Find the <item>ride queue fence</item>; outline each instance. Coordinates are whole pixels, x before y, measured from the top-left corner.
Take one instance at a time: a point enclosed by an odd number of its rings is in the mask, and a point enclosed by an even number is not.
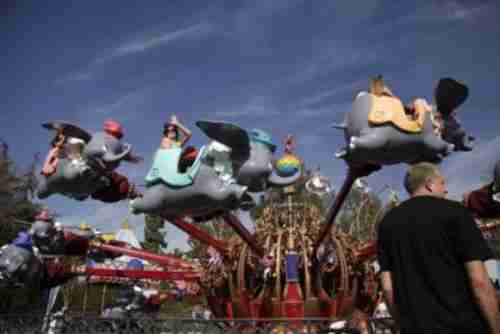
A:
[[[111,319],[88,316],[71,316],[65,315],[46,318],[44,314],[0,314],[0,334],[113,334],[117,333],[138,334],[220,334],[224,333],[231,334],[317,334],[360,334],[357,330],[352,328],[330,329],[333,320],[324,318],[286,319],[238,319],[234,320],[220,319],[207,320],[187,318],[168,318],[164,317],[150,318],[139,318]],[[370,319],[368,331],[371,334],[388,334],[393,333],[386,323],[388,319]]]

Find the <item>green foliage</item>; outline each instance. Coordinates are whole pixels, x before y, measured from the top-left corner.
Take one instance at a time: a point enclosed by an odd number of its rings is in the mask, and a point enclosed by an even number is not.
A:
[[[8,288],[4,287],[0,289],[0,296],[3,298],[0,298],[0,313],[6,312],[15,313],[44,311],[44,307],[42,297],[39,289],[35,288]]]
[[[198,227],[207,232],[214,238],[222,240],[225,240],[237,234],[230,227],[226,225],[222,219],[215,218],[207,222],[196,225]],[[192,259],[200,258],[204,256],[207,246],[201,242],[189,236],[188,244],[191,248],[187,251],[183,253],[187,258]]]
[[[203,297],[185,297],[178,301],[172,301],[163,303],[160,310],[161,315],[169,317],[176,316],[191,317],[191,313],[194,306],[200,304],[200,301],[203,301]]]
[[[167,242],[165,240],[166,236],[166,232],[161,230],[164,225],[163,219],[161,217],[154,215],[145,215],[144,236],[144,241],[142,244],[144,249],[157,253],[163,253],[167,246]]]
[[[341,211],[336,219],[336,225],[339,230],[349,234],[359,240],[364,241],[375,238],[377,222],[381,219],[389,207],[384,205],[380,195],[385,188],[376,193],[372,191],[366,192],[359,188],[353,187],[342,207]],[[312,171],[306,170],[303,177],[294,185],[295,191],[292,195],[292,202],[315,206],[319,208],[323,216],[326,217],[329,207],[333,202],[331,197],[324,198],[320,198],[307,192],[305,185],[306,181],[313,175]],[[269,190],[265,196],[261,196],[261,200],[258,204],[250,213],[251,218],[255,220],[261,217],[264,208],[271,203],[275,203],[284,202],[288,195],[281,189],[274,188]]]
[[[0,245],[7,243],[13,239],[21,229],[25,229],[29,228],[29,224],[40,209],[40,205],[32,202],[32,195],[36,186],[35,179],[35,170],[36,158],[27,172],[21,173],[17,170],[14,163],[9,157],[7,145],[0,141]]]
[[[376,227],[377,223],[383,215],[386,210],[383,206],[382,201],[378,194],[371,192],[364,192],[360,189],[356,188],[352,188],[337,219],[337,225],[340,230],[349,234],[359,240],[364,241],[375,238]]]

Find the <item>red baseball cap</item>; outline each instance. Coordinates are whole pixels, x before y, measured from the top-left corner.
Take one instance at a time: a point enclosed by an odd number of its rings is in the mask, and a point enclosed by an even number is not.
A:
[[[122,138],[123,136],[123,130],[121,124],[115,121],[111,120],[108,120],[104,122],[104,131],[117,138],[118,139]]]

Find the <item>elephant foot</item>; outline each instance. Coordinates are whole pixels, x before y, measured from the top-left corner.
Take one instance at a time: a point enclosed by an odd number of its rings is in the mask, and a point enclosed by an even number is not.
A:
[[[455,145],[450,143],[447,143],[445,150],[443,153],[443,156],[447,156],[453,152],[454,150],[455,152]]]
[[[344,149],[342,149],[338,151],[334,154],[335,158],[340,159],[342,159],[346,157],[347,155],[347,151],[344,147]]]
[[[248,188],[247,186],[243,186],[236,184],[230,184],[228,187],[233,193],[238,201],[242,200],[243,197],[246,193]]]
[[[132,199],[129,203],[129,212],[134,215],[140,214],[141,213],[136,206],[137,205],[137,201],[141,199],[139,198],[135,199]]]
[[[240,204],[239,208],[244,211],[248,211],[255,207],[256,205],[256,204],[253,198],[247,193],[245,193],[242,197],[240,201]]]
[[[492,195],[493,202],[494,201],[498,203],[500,203],[500,192],[498,193],[496,193]]]
[[[349,147],[350,150],[354,150],[357,146],[358,140],[359,142],[359,137],[353,136],[350,138]]]
[[[472,151],[474,147],[475,142],[475,138],[471,136],[466,136],[463,141],[461,148],[462,151]]]

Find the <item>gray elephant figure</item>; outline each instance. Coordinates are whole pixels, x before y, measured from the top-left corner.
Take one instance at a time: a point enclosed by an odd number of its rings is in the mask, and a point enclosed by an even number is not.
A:
[[[358,164],[389,165],[401,163],[407,163],[411,164],[424,161],[438,163],[454,149],[463,149],[459,141],[457,143],[458,133],[464,130],[460,126],[451,130],[451,123],[444,122],[444,126],[450,127],[441,130],[448,135],[442,138],[435,133],[431,118],[431,111],[425,101],[419,100],[414,103],[419,103],[422,108],[420,115],[420,124],[406,116],[406,109],[395,96],[377,96],[371,93],[362,92],[356,97],[351,110],[346,115],[344,124],[335,126],[344,130],[347,146],[335,155],[339,158],[345,159],[349,164]],[[442,79],[436,90],[436,99],[438,103],[438,111],[445,117],[464,100],[463,93],[464,86],[450,79]],[[402,129],[398,124],[402,124],[408,127]],[[391,117],[391,121],[386,120]]]
[[[439,81],[434,94],[438,112],[441,116],[442,120],[442,139],[455,145],[455,151],[471,151],[473,148],[475,138],[467,134],[461,123],[456,116],[456,109],[465,102],[469,94],[468,87],[462,83],[450,78],[444,78]]]
[[[301,175],[301,170],[289,176],[283,176],[278,173],[273,163],[273,155],[276,150],[276,146],[273,142],[271,136],[267,133],[259,129],[254,129],[248,132],[230,123],[202,121],[198,121],[197,126],[211,139],[231,148],[230,158],[232,161],[234,178],[237,184],[247,186],[249,192],[260,192],[265,190],[270,186],[286,186],[292,184],[298,180]]]
[[[39,180],[37,195],[41,200],[55,194],[61,194],[77,200],[84,200],[93,194],[111,186],[113,181],[109,174],[119,166],[121,162],[129,160],[131,148],[130,144],[124,143],[117,138],[105,132],[98,132],[92,135],[77,126],[62,122],[44,123],[45,128],[57,131],[68,139],[59,157],[55,171],[49,175],[42,175]]]
[[[29,232],[31,236],[34,246],[36,246],[40,252],[45,255],[46,254],[57,255],[64,254],[65,248],[65,243],[64,232],[62,228],[58,227],[52,222],[37,220],[33,224]]]
[[[273,171],[272,158],[275,147],[267,133],[259,130],[254,130],[249,133],[234,124],[204,121],[197,121],[197,125],[212,141],[207,145],[201,148],[194,163],[189,167],[185,173],[180,173],[178,167],[182,152],[181,148],[159,149],[156,153],[152,168],[145,179],[147,187],[142,196],[133,200],[130,205],[133,213],[143,213],[173,215],[188,215],[193,217],[208,216],[214,212],[252,206],[253,200],[247,191],[261,191],[267,187],[269,177]]]
[[[0,249],[0,284],[6,286],[39,286],[40,284],[44,268],[42,262],[34,253],[31,240],[29,234],[26,232],[21,232],[15,240],[10,244],[5,246]]]
[[[144,317],[146,313],[146,305],[147,299],[143,288],[138,285],[126,285],[121,288],[113,304],[103,310],[102,317],[106,318],[115,319],[135,318],[140,317]]]

